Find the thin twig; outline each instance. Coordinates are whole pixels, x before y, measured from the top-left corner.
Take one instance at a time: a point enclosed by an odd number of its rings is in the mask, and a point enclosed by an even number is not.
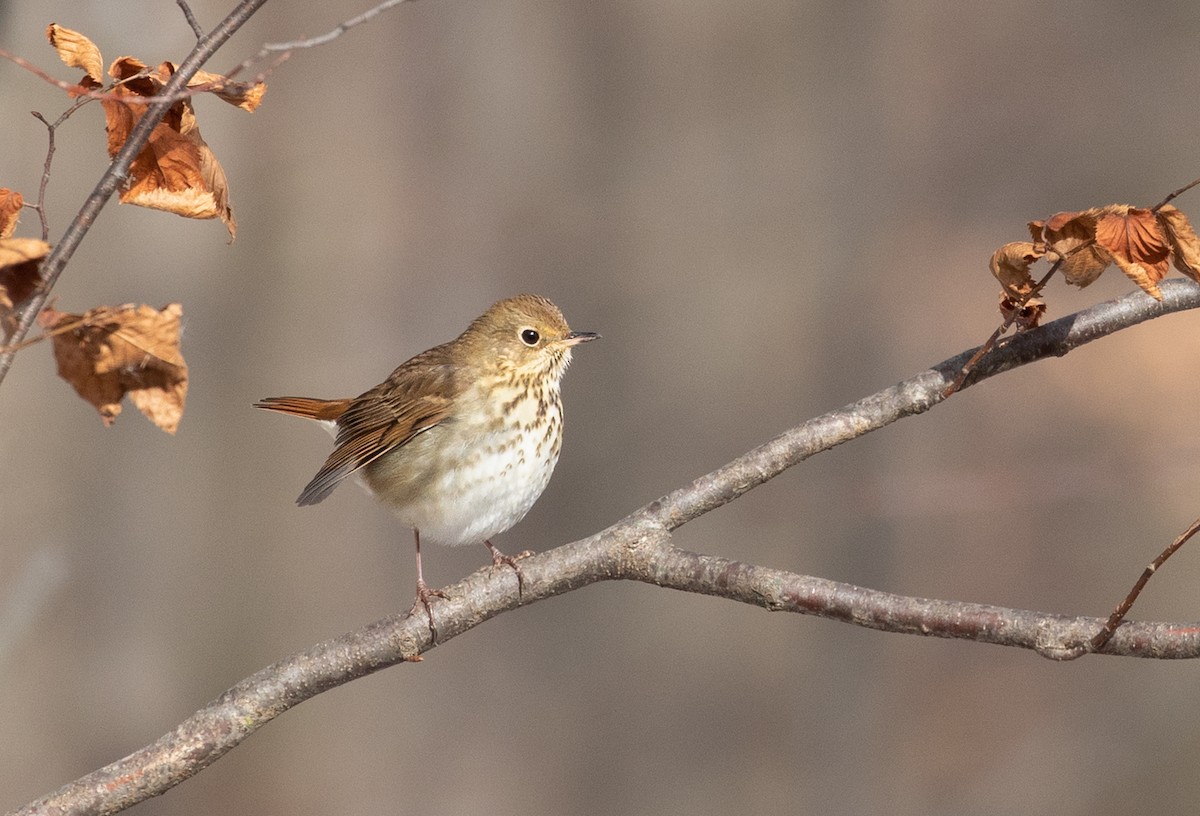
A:
[[[1116,607],[1100,631],[1091,639],[1091,649],[1097,651],[1102,649],[1110,640],[1150,579],[1164,563],[1194,535],[1200,530],[1200,518],[1198,518],[1161,553],[1146,568],[1124,600]]]
[[[74,320],[64,322],[33,337],[28,337],[19,342],[0,346],[0,353],[12,353],[37,344],[53,337],[67,333],[86,325],[98,322],[99,315],[80,315]]]
[[[187,0],[176,0],[184,15],[186,20],[196,37],[198,41],[203,38],[204,32],[188,3]]]
[[[124,96],[113,93],[112,88],[149,76],[152,70],[147,68],[121,80],[116,81],[110,86],[99,89],[86,87],[82,85],[58,79],[24,59],[0,48],[0,57],[7,59],[74,97],[81,97],[100,100],[120,101],[129,104],[143,104],[148,105],[153,101],[165,99],[164,95],[148,98],[136,96]],[[215,83],[206,83],[191,89],[186,89],[183,95],[172,98],[172,102],[214,88]]]
[[[49,242],[49,223],[45,205],[45,195],[50,176],[53,157],[56,150],[55,131],[55,125],[51,124],[39,111],[32,111],[31,115],[40,121],[47,129],[48,145],[38,192],[36,204],[28,205],[38,213],[41,229],[41,240]]]
[[[7,59],[49,83],[69,93],[81,92],[87,90],[75,83],[65,82],[54,77],[23,58],[0,48],[0,58]]]
[[[291,57],[291,52],[283,52],[278,54],[252,78],[246,82],[253,85],[264,83],[271,73]],[[246,59],[225,74],[226,78],[231,79],[254,64],[261,61],[265,56],[265,51]]]
[[[267,0],[241,0],[231,13],[210,33],[200,40],[163,89],[162,98],[154,97],[144,114],[131,131],[125,143],[58,242],[43,262],[41,268],[43,283],[22,308],[15,329],[9,339],[11,343],[18,343],[24,339],[67,263],[108,201],[124,182],[132,162],[146,144],[153,129],[174,103],[174,97],[219,48],[264,4]],[[0,355],[0,384],[12,366],[14,355],[11,351]]]
[[[49,223],[45,203],[46,192],[50,178],[52,163],[56,148],[56,129],[76,111],[91,100],[85,98],[77,101],[61,114],[54,123],[50,123],[40,112],[32,111],[32,115],[44,124],[47,129],[48,145],[38,192],[37,203],[31,207],[38,212],[41,225],[41,237],[43,241],[49,241]]]
[[[1163,201],[1153,207],[1151,211],[1157,213],[1161,208],[1165,206],[1177,197],[1187,191],[1200,184],[1200,178],[1199,178],[1177,189],[1166,196]]]
[[[93,88],[57,79],[26,60],[0,48],[0,58],[5,58],[26,69],[72,96],[103,101],[116,101],[126,105],[138,105],[147,106],[158,103],[172,103],[191,98],[201,94],[220,90],[228,86],[226,82],[216,81],[200,83],[168,93],[165,87],[159,93],[149,97],[132,94],[118,94],[112,89],[152,75],[152,69],[146,69],[102,88]],[[240,84],[247,85],[261,84],[276,67],[287,59],[283,56],[277,59],[251,80]],[[224,78],[232,78],[232,72]],[[240,64],[236,70],[242,70]]]
[[[273,52],[290,51],[323,45],[339,37],[352,28],[366,22],[385,11],[406,2],[413,2],[413,0],[385,0],[374,7],[354,17],[344,21],[328,32],[314,37],[279,43],[272,43],[264,44],[260,53],[264,55]]]
[[[340,23],[331,30],[317,36],[278,43],[265,43],[257,53],[247,58],[225,74],[230,79],[262,61],[272,54],[278,54],[268,68],[258,74],[253,81],[258,82],[283,61],[289,58],[292,51],[323,45],[341,36],[351,29],[398,5],[416,0],[385,0],[374,7],[354,17]]]
[[[994,331],[962,368],[951,384],[947,387],[943,397],[949,397],[961,389],[963,384],[973,368],[984,355],[991,351],[1001,336],[1005,334],[1015,321],[1023,307],[1040,292],[1061,266],[1067,256],[1060,256],[1045,275],[1036,283],[1030,291],[1024,294],[1013,309],[1011,313]]]

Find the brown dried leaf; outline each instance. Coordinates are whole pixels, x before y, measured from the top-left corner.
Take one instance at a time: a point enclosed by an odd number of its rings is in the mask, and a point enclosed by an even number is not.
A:
[[[254,112],[260,104],[267,87],[264,83],[246,83],[230,80],[225,76],[202,71],[198,71],[188,83],[189,89],[201,85],[212,84],[210,91],[226,102],[249,112]]]
[[[1035,243],[1043,242],[1063,259],[1060,268],[1067,282],[1082,288],[1094,281],[1113,260],[1108,252],[1094,243],[1098,209],[1078,212],[1062,212],[1056,214],[1046,221],[1033,221],[1028,224]]]
[[[31,296],[41,282],[40,264],[51,247],[46,242],[34,239],[10,238],[0,240],[0,331],[4,333],[5,342],[11,337],[16,325],[15,311]]]
[[[1200,241],[1187,216],[1172,205],[1165,205],[1158,210],[1157,215],[1160,227],[1167,237],[1170,244],[1173,263],[1177,270],[1194,280],[1200,281]]]
[[[61,60],[70,67],[82,68],[90,79],[98,83],[102,82],[103,73],[101,51],[87,37],[76,31],[51,23],[46,30],[46,35],[50,43],[56,50]]]
[[[228,198],[228,185],[223,169],[201,136],[190,99],[182,99],[174,104],[164,119],[152,132],[149,142],[133,162],[127,182],[119,197],[122,202],[163,210],[191,218],[220,218],[226,225],[232,240],[236,235],[236,224]],[[114,79],[127,81],[113,89],[116,97],[148,99],[159,92],[174,72],[175,66],[165,61],[154,70],[132,57],[125,56],[113,62],[109,72]],[[130,132],[144,113],[146,105],[136,102],[131,104],[118,100],[101,100],[106,113],[109,152],[112,157],[122,148]],[[146,71],[146,76],[136,77]]]
[[[1020,300],[1001,293],[999,306],[1003,320],[1007,323],[1011,321],[1018,331],[1024,331],[1038,326],[1047,309],[1046,304],[1038,298],[1030,298],[1022,305]]]
[[[119,307],[99,307],[79,316],[45,309],[37,320],[47,332],[61,331],[52,337],[59,375],[70,383],[82,398],[95,406],[106,426],[111,425],[121,410],[120,400],[127,394],[136,407],[156,425],[169,433],[175,433],[184,410],[187,388],[187,367],[179,349],[181,308],[180,304],[169,304],[160,311],[144,305],[127,304]]]
[[[17,223],[20,211],[23,205],[23,198],[20,193],[4,188],[0,188],[0,239],[10,238]]]
[[[219,218],[225,223],[232,241],[236,236],[236,225],[228,196],[228,183],[222,167],[200,134],[190,97],[177,101],[152,133],[148,144],[135,159],[119,198],[123,202],[167,211],[191,218]],[[160,93],[178,67],[167,61],[154,68],[132,56],[123,56],[114,61],[107,72],[118,83],[102,104],[105,109],[109,156],[116,156],[146,109],[145,102]],[[66,65],[85,68],[87,75],[80,83],[88,91],[102,86],[101,51],[82,34],[51,23],[46,35]],[[258,107],[266,90],[265,83],[240,83],[218,74],[200,72],[189,81],[189,87],[210,86],[204,89],[231,104],[251,112]]]
[[[1129,261],[1125,256],[1115,255],[1113,259],[1121,271],[1148,294],[1161,302],[1162,298],[1161,292],[1156,282],[1161,279],[1161,275],[1156,274],[1155,270],[1142,264]]]
[[[40,280],[38,273],[38,267],[50,248],[49,244],[41,240],[22,238],[0,239],[0,308],[12,309],[27,299]]]
[[[1008,294],[1019,300],[1030,294],[1033,290],[1035,283],[1030,274],[1030,266],[1045,254],[1045,250],[1029,242],[1010,242],[997,249],[990,261],[991,271]]]
[[[1073,253],[1066,257],[1060,269],[1067,283],[1083,288],[1094,282],[1113,260],[1102,248],[1092,245],[1077,248]]]
[[[1100,210],[1096,224],[1096,243],[1107,251],[1121,270],[1145,291],[1158,300],[1163,299],[1156,283],[1167,274],[1170,249],[1153,212],[1148,209],[1136,208],[1125,205],[1110,205]]]

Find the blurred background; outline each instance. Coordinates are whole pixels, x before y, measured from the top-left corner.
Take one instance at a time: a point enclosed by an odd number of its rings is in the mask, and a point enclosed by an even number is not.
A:
[[[1200,7],[1191,2],[1117,3],[566,2],[432,0],[404,5],[278,68],[254,116],[204,97],[196,104],[204,135],[228,173],[240,232],[230,247],[223,225],[110,203],[54,290],[60,310],[124,303],[183,303],[191,392],[178,436],[162,434],[129,405],[111,430],[55,374],[49,347],[24,350],[0,392],[0,808],[15,807],[153,740],[241,678],[285,655],[408,607],[412,597],[411,535],[360,490],[342,490],[317,508],[292,504],[332,444],[317,427],[250,409],[266,395],[354,396],[411,355],[454,336],[495,299],[528,290],[555,299],[576,329],[602,331],[604,341],[580,349],[564,384],[568,439],[553,483],[524,522],[495,542],[506,551],[543,550],[589,534],[800,421],[868,395],[983,340],[998,322],[989,253],[1026,235],[1026,220],[1112,202],[1150,205],[1199,174]],[[213,767],[134,813],[454,813],[693,814],[802,809],[817,812],[1100,814],[1192,809],[1200,799],[1199,665],[1094,657],[1061,666],[1021,651],[882,633],[634,584],[606,584],[507,614],[409,664],[326,693],[279,718]],[[1105,615],[1155,554],[1200,513],[1197,349],[1200,315],[1182,313],[984,383],[922,415],[820,456],[677,533],[684,548],[902,593],[1075,614]],[[175,2],[9,1],[0,5],[0,46],[70,80],[42,32],[53,21],[91,36],[106,58],[182,59],[193,39]],[[6,61],[0,64],[0,183],[35,198],[46,150],[45,130],[28,112],[54,117],[69,104],[59,90]],[[47,203],[55,241],[106,166],[101,108],[89,105],[60,129]],[[325,32],[367,4],[269,3],[208,66],[226,71],[266,43]],[[1189,546],[1150,585],[1135,618],[1196,620],[1200,558]],[[1056,280],[1047,292],[1051,319],[1135,288],[1113,269],[1082,293]],[[486,563],[484,548],[435,549],[426,554],[426,577],[443,586]],[[204,28],[214,27],[233,2],[192,0]],[[28,210],[17,234],[36,236],[37,216]],[[1200,217],[1200,191],[1177,203]]]

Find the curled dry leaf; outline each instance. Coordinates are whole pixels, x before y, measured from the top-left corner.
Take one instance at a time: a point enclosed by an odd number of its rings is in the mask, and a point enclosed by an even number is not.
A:
[[[127,394],[136,407],[156,425],[169,433],[175,433],[184,410],[187,388],[187,367],[179,349],[181,308],[180,304],[169,304],[160,311],[148,306],[127,304],[119,307],[99,307],[80,315],[64,313],[47,308],[38,316],[39,323],[52,338],[59,375],[73,386],[79,395],[97,408],[105,425],[111,425],[121,410],[120,400]]]
[[[20,193],[4,188],[0,188],[0,239],[10,238],[18,221],[19,214],[23,204],[23,198]]]
[[[50,248],[49,244],[41,240],[22,238],[9,238],[0,240],[0,309],[11,309],[19,305],[31,295],[39,280],[38,268]]]
[[[0,239],[0,331],[4,333],[5,343],[11,337],[16,327],[16,311],[36,290],[41,281],[40,264],[50,249],[49,244],[41,240],[18,238]]]
[[[1169,257],[1172,250],[1162,219],[1153,210],[1115,204],[1083,211],[1057,213],[1046,221],[1032,221],[1029,225],[1034,241],[1041,243],[1062,258],[1062,271],[1067,282],[1082,287],[1091,283],[1112,263],[1150,295],[1161,301],[1161,293],[1156,283],[1167,274]]]
[[[1145,291],[1157,299],[1163,299],[1156,283],[1167,274],[1170,250],[1153,212],[1148,209],[1136,208],[1125,205],[1111,205],[1102,209],[1096,224],[1096,243],[1107,251],[1119,268]]]
[[[1043,244],[1063,259],[1060,268],[1067,282],[1084,288],[1095,280],[1112,261],[1107,252],[1095,245],[1096,218],[1093,210],[1079,212],[1065,212],[1056,214],[1046,221],[1031,221],[1029,226],[1034,242]]]
[[[56,50],[61,60],[69,67],[81,68],[94,83],[102,83],[103,79],[102,59],[100,50],[92,41],[79,32],[51,23],[46,30],[47,39]]]
[[[206,89],[225,101],[248,112],[253,112],[259,107],[267,86],[263,83],[246,83],[230,80],[224,76],[202,71],[198,71],[188,83],[189,89],[207,85],[213,86]],[[172,70],[176,67],[172,63]]]
[[[17,324],[16,310],[33,294],[40,282],[40,265],[50,248],[45,241],[10,237],[14,231],[23,202],[22,195],[7,188],[0,188],[0,330],[3,334],[5,343],[12,336]]]
[[[228,187],[223,169],[201,136],[190,99],[182,99],[174,104],[164,119],[154,129],[147,145],[138,155],[131,166],[129,178],[120,194],[121,202],[172,212],[186,217],[203,219],[218,217],[226,224],[231,240],[236,236],[236,224],[228,197]],[[147,100],[160,92],[174,71],[174,65],[164,62],[154,70],[132,57],[121,57],[112,64],[110,72],[114,79],[126,81],[112,90],[117,100],[101,100],[106,116],[109,155],[116,156],[145,111],[145,103],[127,104],[121,98]]]
[[[1029,242],[1010,242],[997,249],[990,261],[990,269],[1008,295],[1019,301],[1027,296],[1033,291],[1035,283],[1030,273],[1030,266],[1046,254],[1044,249]]]
[[[233,240],[237,233],[224,170],[201,135],[190,97],[177,100],[161,123],[155,127],[145,148],[136,156],[120,198],[121,202],[167,211],[191,218],[221,218]],[[131,56],[115,59],[107,73],[118,82],[101,101],[105,111],[109,156],[114,157],[123,147],[131,131],[143,114],[150,99],[160,93],[178,67],[167,61],[154,68]],[[99,49],[82,34],[51,23],[46,35],[66,65],[83,68],[87,74],[79,84],[91,91],[102,87],[101,56]],[[250,113],[260,105],[266,84],[236,82],[216,73],[200,72],[187,85],[210,93]]]
[[[1163,205],[1157,212],[1158,221],[1170,244],[1173,263],[1178,271],[1196,281],[1200,281],[1200,241],[1187,216],[1172,205]]]
[[[1002,292],[999,305],[1002,317],[1006,323],[1011,322],[1016,328],[1018,332],[1034,328],[1038,326],[1047,309],[1046,304],[1038,298],[1029,298],[1022,304],[1020,298],[1014,298]]]

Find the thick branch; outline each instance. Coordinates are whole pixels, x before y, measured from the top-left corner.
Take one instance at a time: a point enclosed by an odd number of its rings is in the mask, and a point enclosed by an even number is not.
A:
[[[654,502],[635,515],[672,530],[693,519],[732,500],[813,455],[880,428],[907,416],[923,413],[946,399],[943,393],[977,349],[970,349],[910,378],[859,401],[803,423],[688,485]],[[993,376],[1043,358],[1064,355],[1075,348],[1150,319],[1200,306],[1200,286],[1190,281],[1175,278],[1161,283],[1162,303],[1138,291],[1098,305],[1012,337],[978,361],[960,391]]]
[[[913,598],[676,549],[670,545],[670,530],[728,502],[806,458],[909,415],[924,412],[941,401],[943,390],[973,353],[972,349],[864,400],[809,421],[677,491],[655,501],[594,536],[521,561],[526,589],[518,596],[516,579],[507,568],[486,569],[447,589],[448,598],[433,605],[441,644],[503,612],[606,580],[632,580],[739,601],[772,610],[809,614],[883,631],[969,640],[1025,648],[1054,659],[1069,659],[1090,651],[1089,638],[1105,624],[1103,618],[1078,618],[962,602]],[[17,814],[110,814],[160,794],[208,766],[274,717],[322,691],[418,656],[433,646],[425,616],[393,616],[285,659],[245,679],[157,741],[12,813]],[[1029,362],[1066,353],[1080,345],[1151,318],[1200,306],[1200,285],[1173,279],[1162,284],[1162,304],[1139,292],[1094,307],[1013,338],[980,360],[964,387]],[[1120,626],[1100,653],[1161,659],[1200,657],[1200,623],[1130,623]]]

